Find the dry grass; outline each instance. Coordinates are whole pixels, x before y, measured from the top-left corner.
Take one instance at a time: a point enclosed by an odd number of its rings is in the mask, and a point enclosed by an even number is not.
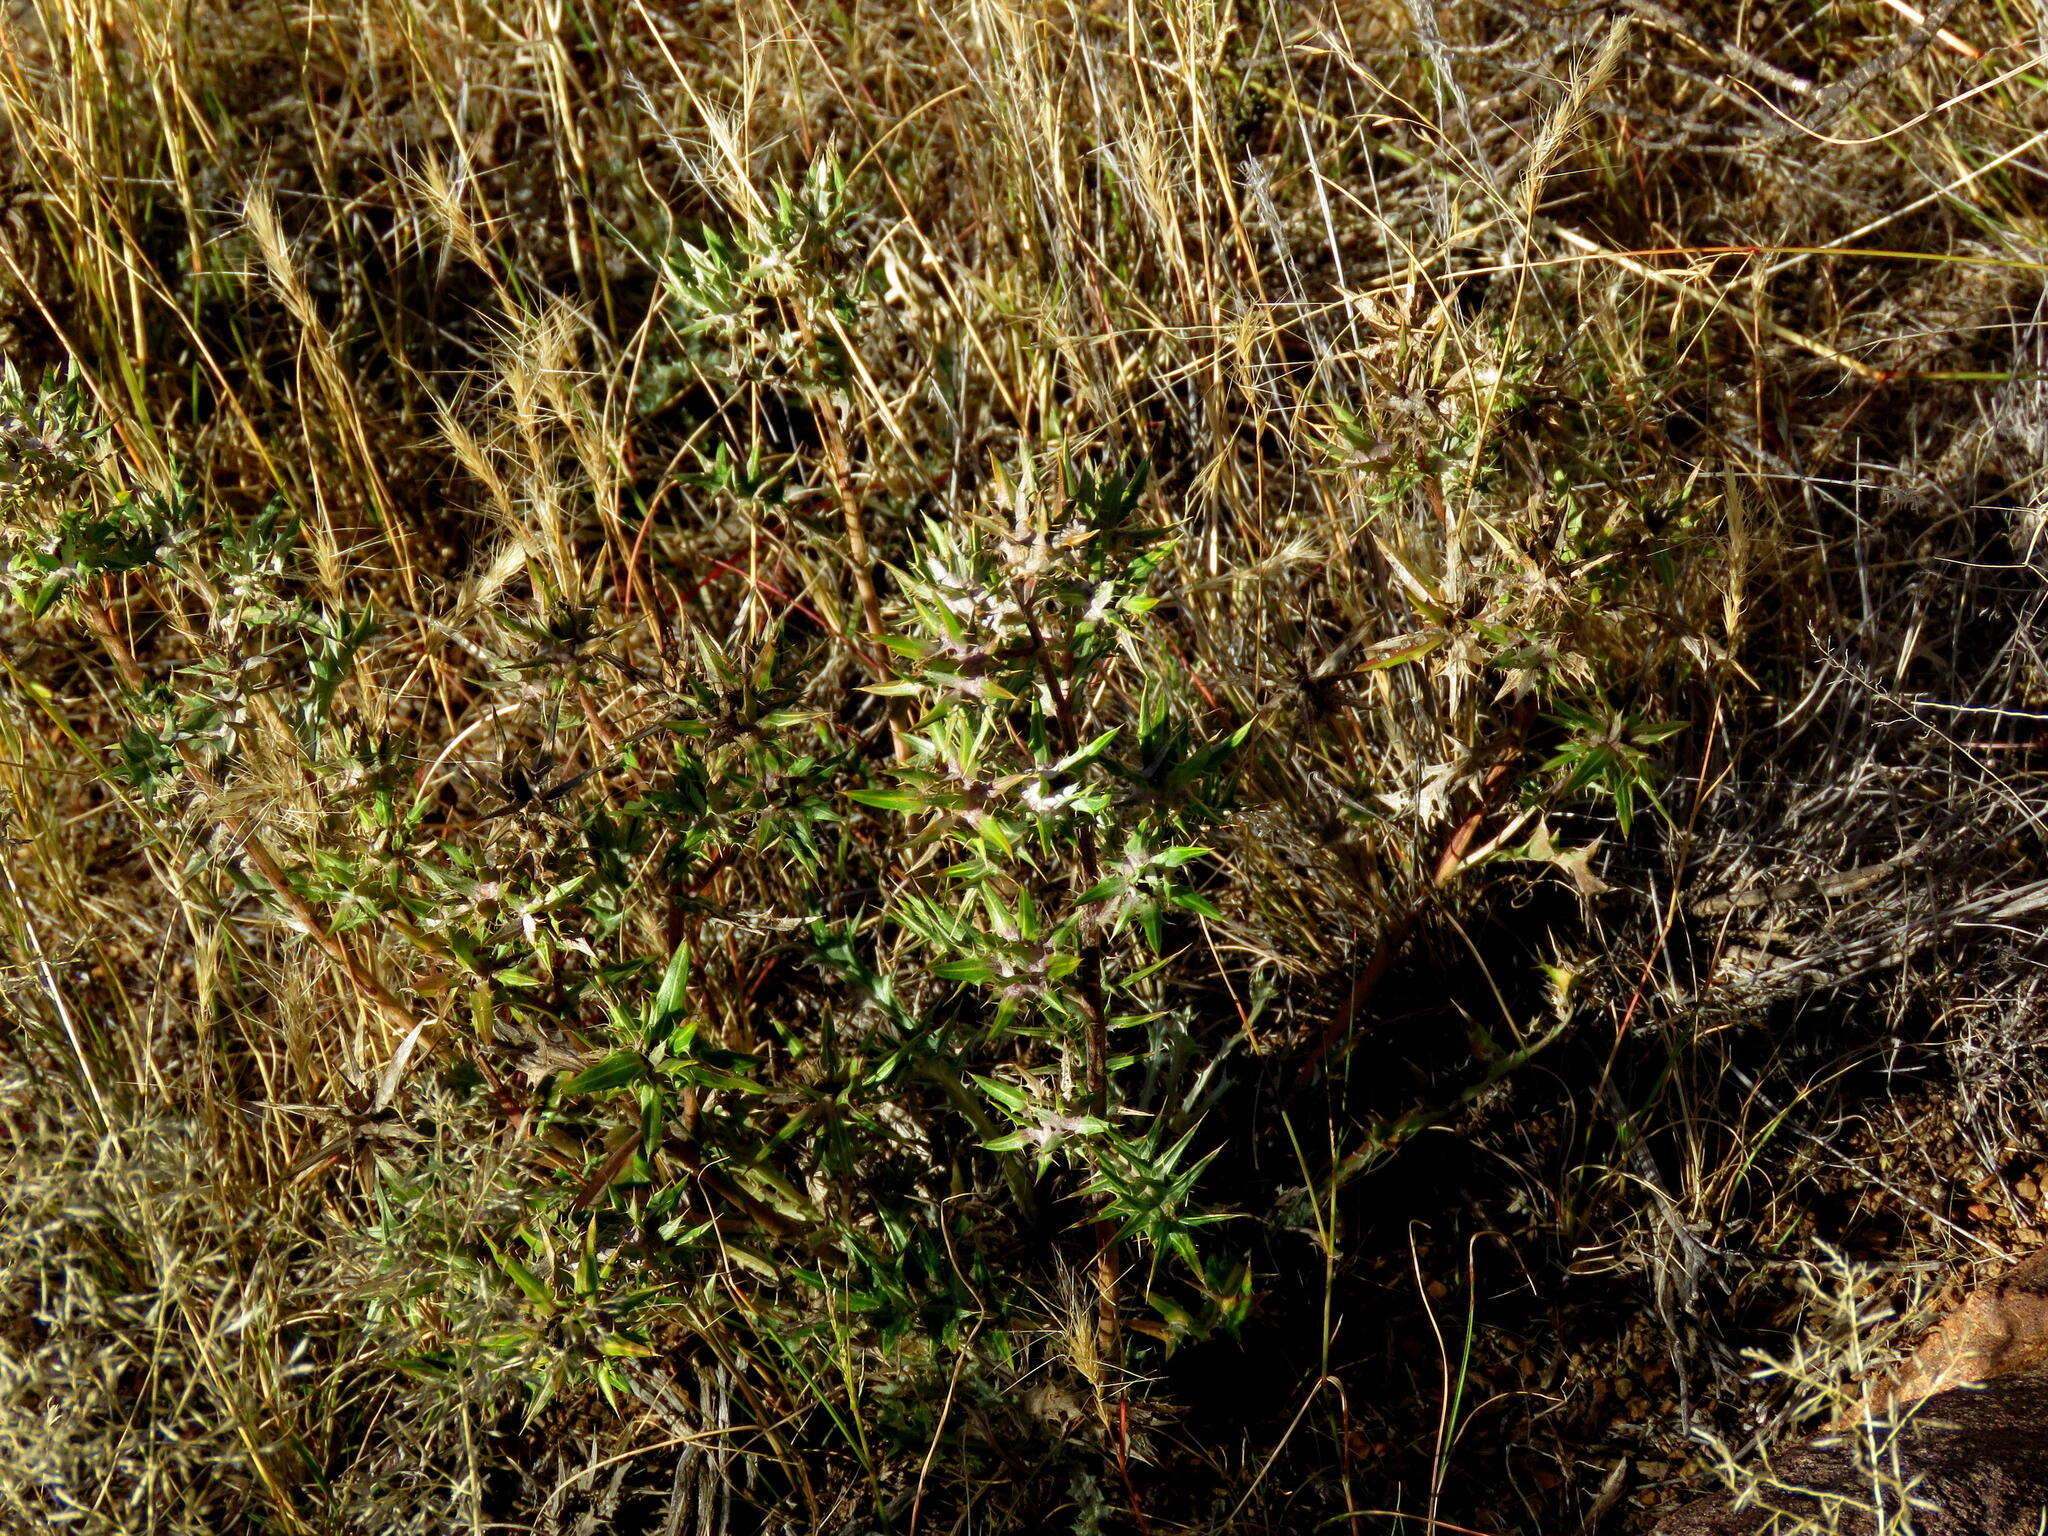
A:
[[[14,601],[0,632],[6,1180],[0,1190],[0,1524],[98,1531],[1614,1531],[1813,1410],[1798,1382],[1752,1382],[1744,1350],[1815,1360],[1800,1283],[1827,1243],[1864,1265],[1853,1308],[2040,1239],[2042,723],[2042,30],[2017,6],[1940,4],[1926,28],[1871,0],[1796,7],[1194,3],[640,4],[18,0],[0,27],[0,553]]]

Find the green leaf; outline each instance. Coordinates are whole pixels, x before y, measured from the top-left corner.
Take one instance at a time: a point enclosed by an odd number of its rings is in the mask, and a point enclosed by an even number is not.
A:
[[[1117,734],[1120,728],[1112,727],[1055,764],[1051,772],[1055,774],[1065,773],[1083,765],[1097,757],[1105,750]]]
[[[1029,1100],[1025,1091],[1017,1086],[977,1074],[972,1079],[975,1085],[1005,1108],[1016,1114],[1023,1114],[1027,1112]]]
[[[1359,661],[1357,671],[1368,672],[1388,669],[1423,658],[1443,645],[1450,636],[1442,629],[1428,628],[1380,641],[1366,648]]]
[[[658,1027],[680,1015],[685,1010],[690,974],[690,957],[687,944],[679,943],[668,963],[661,983],[652,1004],[650,1023]]]
[[[859,803],[880,809],[904,813],[914,813],[927,809],[927,800],[913,792],[890,790],[856,790],[849,792],[849,798]]]
[[[551,1314],[560,1310],[560,1303],[545,1282],[521,1260],[486,1237],[485,1241],[499,1267],[530,1300]]]
[[[21,600],[32,618],[42,618],[71,587],[67,577],[52,577],[23,592]]]
[[[647,1069],[646,1061],[637,1051],[623,1050],[614,1053],[564,1083],[559,1091],[565,1095],[599,1093],[631,1084],[645,1077]]]
[[[768,1088],[754,1080],[696,1062],[675,1062],[667,1068],[667,1073],[677,1079],[700,1087],[756,1094],[766,1093]]]

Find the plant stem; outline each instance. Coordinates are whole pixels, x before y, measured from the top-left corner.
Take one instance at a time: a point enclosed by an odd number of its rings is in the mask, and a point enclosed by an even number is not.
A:
[[[378,1087],[375,1108],[387,1105],[426,1023],[348,950],[307,900],[294,889],[281,863],[246,819],[223,801],[218,782],[190,743],[181,742],[175,747],[179,758],[203,795],[212,803],[215,820],[241,850],[244,860],[273,891],[288,917],[340,971],[351,987],[371,1004],[399,1034],[400,1043]],[[88,624],[113,662],[124,685],[138,694],[148,687],[148,679],[102,604],[89,600],[81,604]]]

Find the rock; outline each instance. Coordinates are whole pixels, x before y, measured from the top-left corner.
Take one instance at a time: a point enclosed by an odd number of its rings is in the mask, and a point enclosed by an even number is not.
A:
[[[1858,1409],[1826,1433],[1779,1457],[1758,1473],[1760,1494],[1741,1509],[1727,1496],[1687,1504],[1656,1525],[1656,1536],[1743,1536],[1768,1531],[1812,1530],[1842,1536],[1887,1536],[1906,1529],[1918,1536],[2037,1536],[2048,1528],[2048,1248],[1968,1296],[1920,1345],[1895,1377],[1870,1384]],[[1910,1525],[1880,1519],[1878,1505],[1896,1503],[1909,1487],[1915,1507]],[[1774,1511],[1790,1518],[1771,1525]],[[1862,1457],[1853,1449],[1867,1435]]]
[[[1874,1480],[1841,1434],[1824,1436],[1775,1460],[1763,1498],[1740,1511],[1725,1497],[1686,1504],[1655,1526],[1656,1536],[1752,1536],[1765,1532],[1815,1531],[1842,1536],[1889,1536],[1908,1529],[1916,1536],[2037,1536],[2048,1519],[2048,1375],[2026,1374],[1936,1393],[1913,1410],[1896,1432],[1897,1471]],[[1900,1486],[1911,1486],[1915,1506],[1910,1526],[1873,1517],[1880,1497],[1896,1509]],[[1772,1526],[1773,1510],[1791,1518]]]
[[[1873,1411],[1894,1412],[1949,1388],[2048,1367],[2048,1248],[2029,1256],[2000,1278],[1974,1291],[1925,1338],[1893,1382],[1876,1386],[1869,1395]]]

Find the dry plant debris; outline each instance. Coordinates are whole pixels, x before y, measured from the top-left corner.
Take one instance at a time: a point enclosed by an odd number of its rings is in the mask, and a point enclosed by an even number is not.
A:
[[[2044,530],[2048,530],[2048,31],[2007,0],[1703,4],[1394,0],[336,0],[9,0],[0,44],[0,1529],[42,1532],[1623,1532],[1815,1425],[1895,1359],[1925,1282],[2044,1242]]]

